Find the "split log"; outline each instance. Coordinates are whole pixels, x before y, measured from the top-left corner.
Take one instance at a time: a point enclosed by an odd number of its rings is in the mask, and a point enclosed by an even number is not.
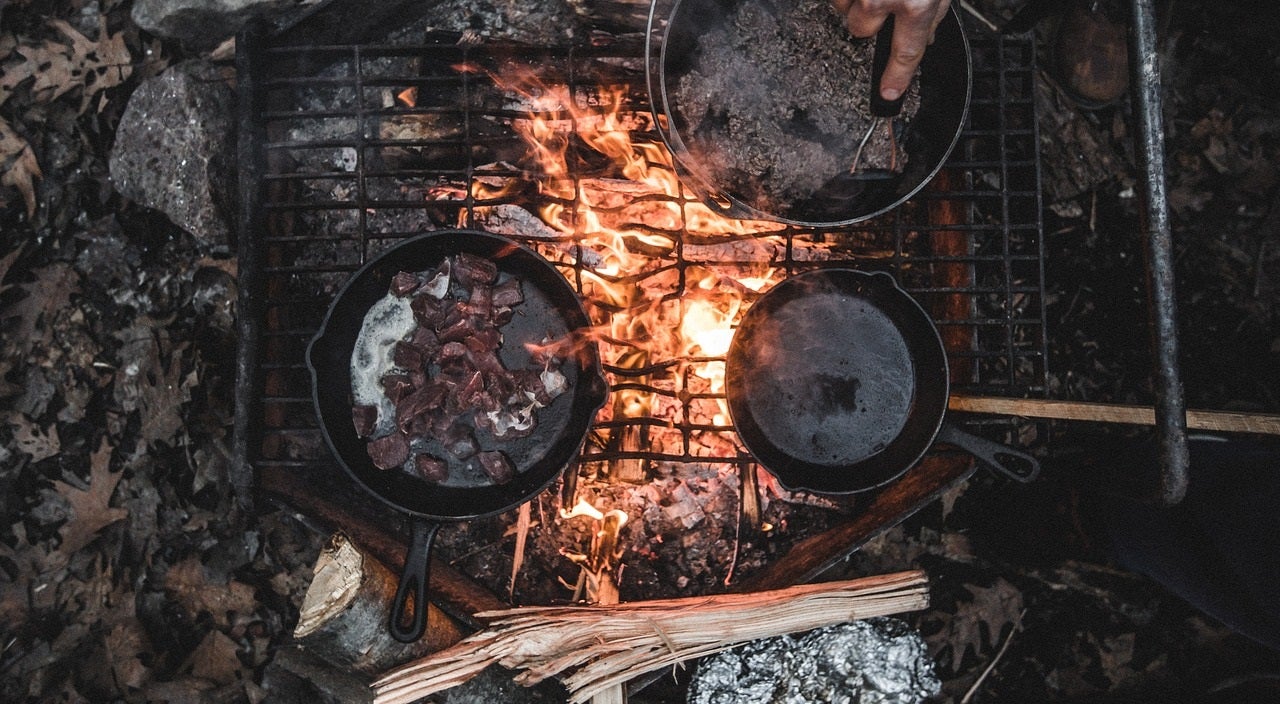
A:
[[[391,570],[339,532],[333,535],[317,561],[312,582],[304,598],[294,636],[300,646],[336,666],[368,674],[373,674],[453,645],[462,639],[464,634],[457,624],[433,604],[428,604],[426,637],[414,643],[401,643],[390,636],[388,625],[398,577]]]
[[[492,664],[523,671],[515,680],[527,686],[557,675],[578,704],[639,674],[668,667],[679,662],[719,652],[748,641],[862,619],[922,609],[928,606],[928,584],[923,572],[913,571],[846,581],[795,587],[762,593],[719,595],[632,603],[609,607],[529,607],[477,614],[492,621],[489,627],[444,651],[396,670],[374,682],[376,704],[405,704],[467,681]]]
[[[320,525],[329,531],[342,531],[381,563],[394,570],[403,569],[406,546],[402,519],[334,466],[305,472],[278,466],[266,466],[260,469],[257,482],[262,491],[306,516],[309,521]],[[449,615],[473,630],[483,626],[471,616],[477,612],[505,608],[510,605],[438,557],[432,557],[428,592],[431,600]]]

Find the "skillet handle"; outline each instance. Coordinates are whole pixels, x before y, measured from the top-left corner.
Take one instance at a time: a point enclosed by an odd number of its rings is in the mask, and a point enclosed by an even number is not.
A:
[[[1002,444],[965,432],[950,422],[943,422],[937,439],[941,442],[957,446],[975,456],[982,465],[1019,482],[1028,483],[1034,480],[1039,472],[1041,466],[1035,457]],[[1008,459],[1017,460],[1009,463]]]
[[[415,519],[412,524],[411,540],[406,554],[405,565],[392,606],[389,627],[392,637],[403,643],[417,642],[425,633],[428,609],[427,600],[431,548],[440,523]],[[410,593],[413,599],[413,613],[408,615],[409,621],[406,625],[406,613]]]

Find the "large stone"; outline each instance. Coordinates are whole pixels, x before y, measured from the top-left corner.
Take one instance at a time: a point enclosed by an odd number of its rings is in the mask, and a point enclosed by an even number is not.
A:
[[[137,0],[132,7],[132,18],[139,27],[159,36],[178,40],[187,46],[196,49],[212,48],[233,35],[255,18],[269,20],[278,19],[305,4],[299,0]]]
[[[109,163],[111,177],[118,191],[127,198],[165,213],[172,222],[212,245],[227,245],[234,215],[235,167],[234,95],[212,66],[202,61],[189,61],[174,66],[140,85],[133,93],[120,122]]]

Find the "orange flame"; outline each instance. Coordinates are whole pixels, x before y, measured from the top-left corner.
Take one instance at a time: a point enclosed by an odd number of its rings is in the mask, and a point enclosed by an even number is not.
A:
[[[575,97],[566,86],[544,84],[529,69],[508,70],[495,78],[499,85],[520,95],[527,105],[527,115],[513,124],[528,145],[530,158],[539,170],[538,188],[548,202],[537,214],[557,235],[595,253],[590,265],[582,267],[582,294],[607,308],[607,321],[591,337],[616,343],[602,346],[604,361],[620,366],[645,356],[633,354],[638,347],[649,352],[649,359],[680,359],[716,393],[724,390],[724,364],[700,359],[724,357],[746,295],[766,287],[776,273],[764,263],[728,282],[722,274],[692,265],[679,272],[669,261],[678,243],[664,232],[684,231],[706,238],[740,241],[749,247],[762,234],[779,229],[774,223],[727,219],[691,196],[681,187],[670,151],[660,142],[634,139],[645,118],[624,112],[627,90],[621,86],[602,86],[589,100]],[[577,141],[609,159],[628,184],[624,187],[575,179],[570,168],[570,145]],[[471,185],[472,195],[479,200],[500,197],[507,186],[476,180]],[[621,411],[629,416],[650,412],[643,394],[629,394]],[[677,279],[668,286],[641,286],[634,282],[646,277]],[[713,423],[728,425],[728,411],[722,402]],[[562,261],[567,255],[562,248],[543,252]],[[683,284],[683,296],[667,295]]]

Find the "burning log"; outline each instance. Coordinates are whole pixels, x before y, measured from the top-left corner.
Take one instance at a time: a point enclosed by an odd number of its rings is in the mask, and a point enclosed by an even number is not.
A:
[[[387,626],[396,589],[396,576],[385,565],[350,541],[344,533],[335,533],[316,562],[313,580],[303,600],[294,636],[299,645],[333,665],[371,674],[445,648],[459,641],[464,636],[457,624],[432,604],[428,604],[428,637],[411,644],[400,643],[390,636]]]
[[[802,586],[768,592],[639,602],[610,607],[528,607],[478,614],[492,620],[489,627],[448,649],[391,672],[374,683],[376,704],[405,704],[469,680],[491,664],[524,671],[515,680],[527,686],[560,675],[573,703],[582,703],[598,693],[642,673],[664,668],[682,661],[719,652],[747,641],[862,619],[922,609],[928,605],[927,577],[923,572],[911,571],[841,582]]]
[[[627,389],[614,392],[613,415],[614,419],[643,417],[649,413],[653,403],[651,395],[639,390]],[[606,449],[612,452],[636,452],[648,446],[647,427],[639,424],[627,424],[610,433]],[[609,476],[613,481],[637,484],[647,481],[649,470],[648,461],[638,458],[621,458],[608,463]],[[628,369],[642,368],[648,364],[649,356],[647,350],[638,349],[625,352],[617,357],[616,366]],[[634,383],[645,385],[651,382],[648,374],[634,378]]]
[[[602,513],[585,501],[580,500],[571,511],[561,511],[562,518],[570,518],[583,515],[594,518],[600,525],[600,529],[594,534],[588,555],[562,550],[562,554],[580,566],[580,575],[574,589],[573,601],[601,605],[613,605],[618,603],[619,596],[614,573],[620,569],[620,560],[626,548],[621,541],[621,530],[628,520],[627,513],[617,509]]]

